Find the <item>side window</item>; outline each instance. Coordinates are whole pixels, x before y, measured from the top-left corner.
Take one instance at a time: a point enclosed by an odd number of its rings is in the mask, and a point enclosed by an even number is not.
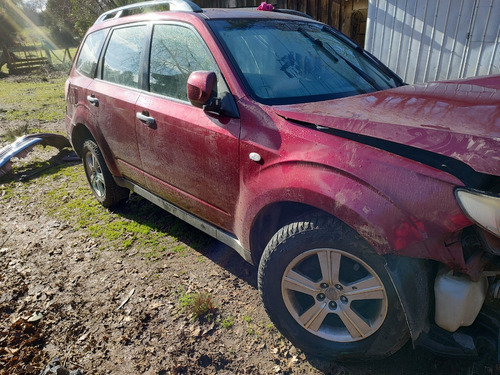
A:
[[[103,80],[131,87],[138,88],[140,61],[144,37],[146,33],[146,26],[135,26],[133,27],[122,28],[114,30],[112,34],[104,56],[103,75]]]
[[[76,64],[76,68],[79,72],[88,77],[93,78],[95,73],[95,69],[97,65],[97,63],[102,46],[107,34],[108,29],[102,29],[88,35],[81,48]]]
[[[150,74],[149,79],[151,92],[183,100],[187,100],[187,91],[186,87],[188,77],[193,71],[202,70],[218,72],[218,71],[211,55],[201,39],[191,29],[177,25],[155,25],[153,33],[150,60]]]

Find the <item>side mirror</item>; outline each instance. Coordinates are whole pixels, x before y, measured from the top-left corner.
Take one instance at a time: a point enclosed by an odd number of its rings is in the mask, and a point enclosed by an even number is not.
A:
[[[188,98],[192,105],[197,107],[202,108],[208,103],[212,96],[213,91],[216,80],[216,75],[214,72],[204,71],[196,71],[191,73],[188,79],[187,84],[187,94]]]

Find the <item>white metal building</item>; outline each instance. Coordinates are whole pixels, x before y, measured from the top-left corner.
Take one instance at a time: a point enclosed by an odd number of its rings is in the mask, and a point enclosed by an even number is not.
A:
[[[376,56],[409,83],[425,82],[483,75],[500,74],[500,0],[369,0],[365,48]]]

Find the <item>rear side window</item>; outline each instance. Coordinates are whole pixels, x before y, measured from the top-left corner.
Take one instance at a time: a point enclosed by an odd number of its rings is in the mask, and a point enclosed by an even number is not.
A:
[[[88,35],[85,41],[82,46],[76,65],[76,69],[82,74],[93,79],[95,72],[100,52],[108,31],[108,29],[102,29]]]
[[[188,78],[193,71],[204,70],[217,72],[216,66],[207,48],[197,34],[190,29],[179,25],[155,25],[152,40],[150,60],[150,91],[155,93],[182,100],[187,100],[187,91],[186,87]]]
[[[141,54],[144,39],[146,32],[146,26],[135,26],[114,30],[112,34],[104,56],[103,73],[103,80],[134,88],[138,88],[139,73]]]

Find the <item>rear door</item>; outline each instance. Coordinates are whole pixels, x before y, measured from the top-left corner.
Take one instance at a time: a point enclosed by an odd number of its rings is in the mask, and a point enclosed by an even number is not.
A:
[[[111,154],[118,168],[118,172],[123,176],[139,184],[144,186],[144,178],[141,168],[141,164],[137,141],[135,122],[135,105],[139,96],[140,66],[147,33],[147,25],[135,25],[113,29],[103,55],[101,67],[98,74],[100,78],[93,81],[88,90],[87,101],[96,108],[99,131],[97,140],[105,155]]]
[[[238,150],[240,123],[238,119],[208,113],[191,105],[187,98],[186,83],[191,72],[200,70],[216,72],[218,81],[217,89],[219,97],[227,91],[224,80],[205,43],[194,29],[182,24],[157,24],[153,26],[147,87],[150,92],[141,94],[136,106],[136,123],[139,149],[144,171],[147,175],[147,186],[153,192],[180,207],[226,230],[232,231],[232,217],[239,190],[239,157]],[[151,118],[150,122],[144,121],[144,117]]]

